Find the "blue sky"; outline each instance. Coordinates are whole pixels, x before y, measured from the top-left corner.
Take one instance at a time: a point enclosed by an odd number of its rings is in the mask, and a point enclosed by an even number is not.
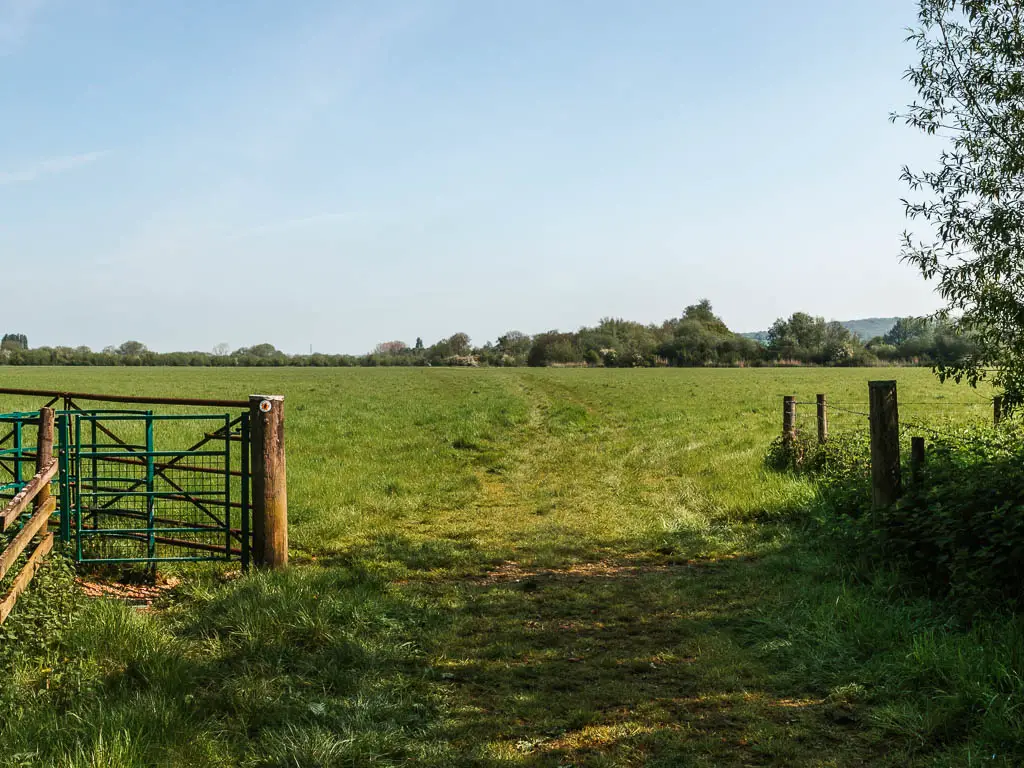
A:
[[[834,318],[923,313],[939,305],[929,286],[900,260],[902,163],[927,164],[938,148],[887,117],[914,97],[901,75],[914,58],[903,38],[916,13],[911,0],[736,0],[616,0],[422,0],[418,2],[19,0],[0,0],[0,255],[3,267],[2,327],[28,334],[31,344],[105,346],[133,337],[160,351],[270,342],[287,351],[362,352],[387,339],[432,341],[462,330],[480,344],[507,330],[573,329],[609,315],[650,322],[678,315],[684,306],[706,296],[734,330],[756,330],[797,309]],[[41,278],[50,286],[48,313],[35,310]]]

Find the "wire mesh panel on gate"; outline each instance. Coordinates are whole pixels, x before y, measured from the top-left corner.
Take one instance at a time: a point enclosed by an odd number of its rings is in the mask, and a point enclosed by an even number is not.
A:
[[[68,533],[78,562],[113,563],[226,560],[241,556],[244,565],[248,559],[247,490],[247,461],[241,460],[241,471],[232,468],[232,442],[242,440],[241,427],[245,420],[224,415],[157,415],[150,412],[95,411],[63,413],[59,426],[62,449],[67,449],[61,472],[67,484],[67,503],[71,510]],[[188,448],[179,447],[198,436],[199,440]]]

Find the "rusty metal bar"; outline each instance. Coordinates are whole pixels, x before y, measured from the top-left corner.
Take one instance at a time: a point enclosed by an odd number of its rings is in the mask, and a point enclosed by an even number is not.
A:
[[[225,550],[224,545],[213,545],[202,542],[195,542],[163,536],[154,536],[153,540],[159,543],[175,546],[219,553],[229,553],[232,555],[241,555],[241,550],[236,548]],[[140,531],[140,534],[128,533],[122,533],[112,534],[117,538],[144,541],[148,541],[150,537],[146,532]],[[90,562],[86,558],[83,562]]]
[[[42,390],[11,388],[0,388],[0,394],[6,395],[47,397],[83,400],[88,400],[99,402],[148,404],[165,405],[202,406],[236,408],[249,409],[249,400],[159,397],[147,396],[113,395],[61,391],[57,390]]]
[[[153,466],[158,470],[169,469],[191,472],[223,475],[225,470],[214,467],[198,467],[176,463],[166,463],[154,462]],[[111,462],[123,464],[146,466],[146,461],[139,459],[134,459],[125,457],[103,456],[99,456],[94,459],[100,462]],[[233,470],[229,473],[234,477],[242,477],[242,472],[237,470]]]
[[[102,510],[103,515],[118,518],[148,521],[148,516],[143,513],[117,508]],[[187,527],[200,528],[211,533],[223,533],[226,529],[231,533],[233,538],[240,540],[243,533],[240,529],[231,528],[227,529],[222,525],[218,526],[188,521]],[[155,517],[154,522],[169,525],[187,525],[184,521],[169,518]],[[83,522],[91,521],[98,517],[100,513],[95,511],[83,517]]]

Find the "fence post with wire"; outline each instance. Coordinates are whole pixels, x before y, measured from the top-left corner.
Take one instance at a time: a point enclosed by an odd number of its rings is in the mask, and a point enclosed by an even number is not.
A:
[[[816,406],[817,439],[820,446],[829,440],[829,411],[866,418],[869,422],[870,442],[870,469],[872,481],[873,507],[880,508],[896,503],[903,491],[903,476],[900,442],[901,434],[912,429],[919,430],[950,440],[963,440],[964,436],[941,431],[920,423],[901,421],[896,381],[868,381],[869,399],[868,410],[853,410],[859,404],[831,403],[825,394],[818,394],[813,402],[805,402],[788,395],[783,397],[783,445],[794,466],[799,466],[804,446],[797,418],[797,409],[799,405]],[[910,482],[915,485],[921,482],[926,459],[925,437],[912,435],[910,446]],[[998,428],[1004,419],[1003,398],[997,394],[991,399],[994,425]],[[978,404],[951,402],[910,402],[903,405],[912,406],[969,406]],[[971,445],[975,449],[989,448],[989,443],[975,439]]]
[[[901,494],[902,486],[900,454],[898,402],[896,381],[871,381],[869,385],[869,410],[872,484],[874,507],[881,508],[889,506],[896,502]]]
[[[783,401],[783,417],[782,438],[783,448],[787,456],[792,460],[795,454],[796,444],[796,408],[797,402],[795,396],[784,396]]]
[[[782,436],[783,445],[788,454],[792,454],[796,451],[798,434],[797,421],[797,406],[805,403],[800,403],[795,396],[783,396],[783,413]],[[828,428],[827,399],[825,394],[817,394],[815,404],[816,408],[817,438],[819,444],[824,444],[828,439]]]

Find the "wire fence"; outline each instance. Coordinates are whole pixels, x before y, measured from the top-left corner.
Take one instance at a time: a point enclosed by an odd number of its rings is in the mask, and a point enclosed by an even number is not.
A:
[[[897,401],[900,412],[899,425],[900,437],[915,436],[925,433],[935,438],[958,443],[971,450],[986,451],[1000,447],[998,442],[977,434],[972,434],[971,429],[986,424],[990,425],[997,424],[1000,411],[998,396],[992,399],[972,392],[977,398],[977,402],[909,401]],[[815,400],[796,400],[792,405],[797,406],[793,428],[795,436],[820,434],[818,408],[822,404],[830,427],[835,427],[835,415],[850,416],[860,419],[871,419],[870,404],[866,402],[833,402],[826,399],[823,404]],[[906,409],[929,411],[933,409],[942,414],[942,424],[946,429],[920,418],[906,418]],[[952,409],[962,409],[975,418],[963,419]],[[950,427],[949,423],[951,418],[956,418],[962,428]],[[814,411],[800,410],[800,406],[812,406]],[[808,420],[812,426],[806,427]]]

